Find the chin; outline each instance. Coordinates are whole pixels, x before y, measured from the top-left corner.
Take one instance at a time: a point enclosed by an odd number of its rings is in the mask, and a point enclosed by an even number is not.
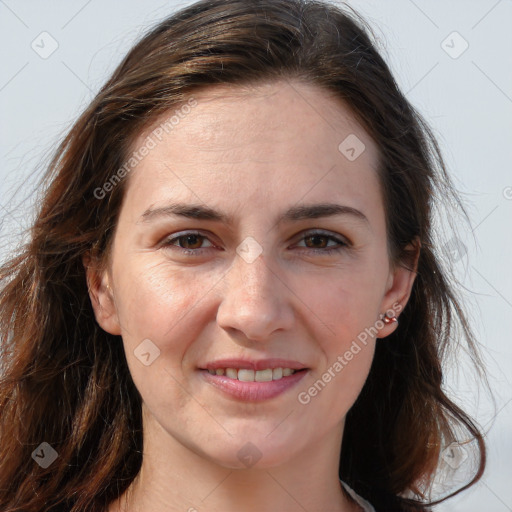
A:
[[[268,432],[264,435],[249,435],[247,432],[240,435],[231,437],[224,443],[217,444],[215,450],[210,447],[203,451],[204,455],[213,462],[225,468],[232,469],[265,469],[279,466],[290,460],[294,455],[299,444],[289,437],[285,439],[276,438],[271,440]]]

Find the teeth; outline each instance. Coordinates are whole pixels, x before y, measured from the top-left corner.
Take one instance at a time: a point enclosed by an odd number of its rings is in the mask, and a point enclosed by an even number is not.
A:
[[[255,380],[255,371],[251,369],[241,369],[239,370],[238,371],[238,380],[240,381],[247,382],[251,382]]]
[[[272,381],[273,379],[273,370],[271,369],[265,369],[267,370],[263,370],[257,371],[255,373],[255,381],[260,382],[265,382]]]
[[[272,379],[275,380],[279,380],[283,375],[283,368],[274,368],[272,371]]]
[[[238,377],[238,373],[236,369],[231,368],[227,368],[226,371],[226,376],[232,379],[237,379]]]
[[[225,368],[227,369],[219,368],[214,370],[209,368],[208,372],[212,375],[219,375],[245,382],[268,382],[273,380],[277,380],[292,375],[296,370],[289,368],[281,368],[267,369],[255,371],[251,369],[245,369]]]

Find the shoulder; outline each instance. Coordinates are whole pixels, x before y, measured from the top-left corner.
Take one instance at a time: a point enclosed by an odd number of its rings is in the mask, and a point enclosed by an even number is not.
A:
[[[370,493],[365,494],[366,499],[358,494],[347,484],[340,480],[345,490],[362,509],[365,512],[431,512],[431,509],[425,505],[413,504],[395,495],[387,493],[375,491]]]

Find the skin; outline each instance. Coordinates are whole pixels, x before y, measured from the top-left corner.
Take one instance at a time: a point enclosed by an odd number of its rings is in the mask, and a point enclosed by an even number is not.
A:
[[[306,406],[298,402],[298,394],[308,390],[349,348],[360,332],[376,324],[382,313],[398,304],[401,309],[408,300],[415,273],[389,262],[384,209],[377,173],[378,148],[345,105],[315,85],[283,81],[250,87],[218,86],[196,93],[197,106],[142,160],[130,176],[107,268],[103,271],[86,261],[91,299],[98,323],[108,332],[122,337],[131,374],[143,400],[144,457],[141,471],[126,494],[111,505],[109,511],[296,511],[351,511],[360,509],[341,489],[337,472],[345,417],[367,378],[377,340],[373,337]],[[197,369],[206,362],[231,357],[255,359],[278,358],[297,360],[309,368],[306,376],[293,388],[270,400],[254,403],[233,399],[204,381]],[[366,217],[365,221],[352,213],[278,222],[278,217],[292,207],[332,202],[359,210]],[[146,211],[178,202],[212,208],[228,216],[226,221],[195,219],[174,215],[141,218]],[[366,145],[362,155],[350,162],[337,148],[349,134],[354,134]],[[144,339],[150,339],[161,352],[150,366],[142,365],[133,352]],[[263,254],[249,264],[235,250],[249,236],[263,248]],[[237,453],[249,441],[262,456],[254,466],[246,467]],[[387,337],[398,324],[379,324],[378,339]],[[191,239],[175,237],[191,231],[205,236]],[[310,238],[312,229],[328,232],[323,236]],[[143,143],[146,132],[134,144],[135,149]],[[341,245],[328,236],[334,236],[349,245]]]

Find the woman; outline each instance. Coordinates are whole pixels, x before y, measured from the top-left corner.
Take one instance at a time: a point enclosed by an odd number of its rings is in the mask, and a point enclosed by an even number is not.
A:
[[[130,52],[60,145],[47,173],[42,202],[27,245],[2,267],[0,307],[3,373],[0,388],[0,505],[4,511],[123,511],[228,510],[389,511],[427,510],[431,487],[446,466],[446,448],[456,457],[460,442],[475,440],[477,464],[464,489],[480,479],[485,463],[484,440],[473,422],[442,390],[442,357],[455,340],[453,327],[459,324],[470,351],[476,356],[471,331],[433,245],[432,206],[445,197],[455,197],[436,143],[426,125],[403,96],[357,15],[313,0],[215,0],[193,4],[154,27]]]

